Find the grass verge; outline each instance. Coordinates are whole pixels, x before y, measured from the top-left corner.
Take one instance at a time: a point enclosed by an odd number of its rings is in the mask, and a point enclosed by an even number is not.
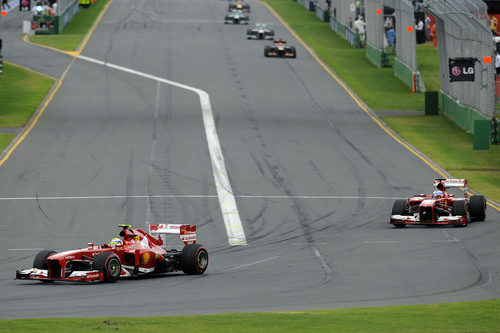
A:
[[[368,308],[357,308],[290,312],[222,314],[214,315],[182,316],[131,318],[90,318],[1,320],[2,332],[24,332],[28,331],[47,332],[87,332],[91,331],[150,332],[237,332],[396,332],[497,332],[500,325],[500,299],[485,301],[423,305]]]
[[[2,152],[8,145],[12,139],[16,136],[15,134],[5,133],[0,133],[0,152]]]
[[[475,190],[500,203],[500,146],[491,145],[489,150],[472,150],[473,136],[462,130],[444,116],[413,116],[411,117],[384,117],[383,120],[403,138],[415,146],[429,157],[458,178],[468,178],[469,186]]]
[[[54,80],[27,70],[9,63],[4,63],[4,72],[0,77],[0,100],[2,104],[0,111],[0,127],[23,127],[31,117],[50,90],[54,82]]]
[[[75,51],[78,47],[99,14],[109,1],[110,0],[99,0],[88,8],[81,8],[77,14],[68,24],[63,30],[62,34],[56,35],[34,35],[30,36],[30,42],[48,46],[67,51]]]

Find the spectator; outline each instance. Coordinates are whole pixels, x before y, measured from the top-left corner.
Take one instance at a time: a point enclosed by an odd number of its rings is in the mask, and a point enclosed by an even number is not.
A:
[[[57,12],[58,4],[57,2],[54,2],[52,5],[53,14],[56,16],[57,16]]]
[[[5,9],[6,5],[10,11],[11,8],[9,4],[8,5],[8,0],[2,0],[2,9],[6,10]]]
[[[360,40],[360,41],[363,45],[365,41],[365,24],[362,16],[358,16],[357,20],[354,22],[353,27],[354,32],[359,34]]]
[[[437,38],[436,25],[434,21],[431,25],[431,29],[429,34],[431,39],[432,39],[433,43],[433,47],[437,47]]]
[[[500,76],[500,55],[498,51],[495,51],[495,63],[496,75],[499,76]]]
[[[429,41],[430,39],[429,33],[430,35],[431,20],[430,16],[426,14],[425,19],[425,33],[426,41]]]
[[[417,44],[421,44],[425,42],[425,35],[424,28],[424,24],[420,18],[419,20],[416,26],[415,25],[416,32],[416,36]]]

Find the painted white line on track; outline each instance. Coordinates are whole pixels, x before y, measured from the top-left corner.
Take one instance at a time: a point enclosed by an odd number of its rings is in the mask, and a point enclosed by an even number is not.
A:
[[[419,243],[451,243],[460,242],[456,239],[451,239],[449,240],[442,240],[422,241],[367,241],[361,243],[363,244],[400,244]]]
[[[180,194],[178,195],[107,195],[85,196],[50,196],[28,197],[0,197],[0,201],[11,201],[34,200],[99,200],[128,199],[170,198],[180,199],[184,198],[188,199],[192,198],[196,199],[209,198],[218,198],[218,195],[184,195]],[[235,198],[240,198],[244,199],[248,198],[265,199],[325,199],[329,200],[333,199],[346,200],[358,199],[371,200],[379,200],[402,199],[398,197],[379,197],[337,196],[297,196],[265,195],[234,195]]]
[[[216,130],[212,109],[209,96],[205,91],[183,84],[120,66],[95,59],[79,55],[79,59],[149,79],[194,92],[199,96],[202,111],[202,115],[209,152],[211,160],[213,174],[223,218],[226,229],[229,245],[246,245],[247,243],[243,228],[227,172],[224,159]]]
[[[226,272],[240,269],[255,265],[259,264],[279,258],[279,256],[275,256],[273,257],[264,259],[254,262],[238,266],[226,269],[221,272]]]

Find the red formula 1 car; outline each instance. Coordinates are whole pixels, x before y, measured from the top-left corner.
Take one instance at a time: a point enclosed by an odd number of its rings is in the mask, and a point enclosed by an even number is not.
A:
[[[138,228],[133,228],[129,225],[119,225],[122,229],[119,233],[120,238],[115,238],[108,244],[97,246],[89,242],[87,248],[67,251],[58,253],[48,250],[41,250],[35,258],[33,268],[16,271],[16,279],[29,279],[50,282],[54,281],[113,282],[122,277],[135,277],[148,274],[172,272],[181,270],[188,274],[203,274],[208,267],[208,253],[205,247],[196,243],[196,226],[173,224],[150,224],[148,233]],[[161,236],[165,234],[179,234],[184,244],[182,251],[168,250],[163,246],[164,242]],[[159,238],[154,237],[155,233]]]
[[[420,194],[407,199],[399,199],[394,202],[390,219],[390,223],[396,227],[401,228],[407,225],[453,225],[462,227],[467,226],[470,220],[480,221],[484,221],[486,216],[486,201],[483,195],[474,195],[469,197],[467,193],[467,179],[435,179],[434,182],[436,189],[432,195]],[[457,197],[453,194],[448,194],[446,190],[450,188],[463,188],[464,197]]]

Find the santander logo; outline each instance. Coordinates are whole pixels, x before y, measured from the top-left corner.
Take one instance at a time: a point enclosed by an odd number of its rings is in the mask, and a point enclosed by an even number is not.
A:
[[[452,68],[452,74],[455,76],[459,76],[461,73],[461,68],[458,66],[456,66]]]

